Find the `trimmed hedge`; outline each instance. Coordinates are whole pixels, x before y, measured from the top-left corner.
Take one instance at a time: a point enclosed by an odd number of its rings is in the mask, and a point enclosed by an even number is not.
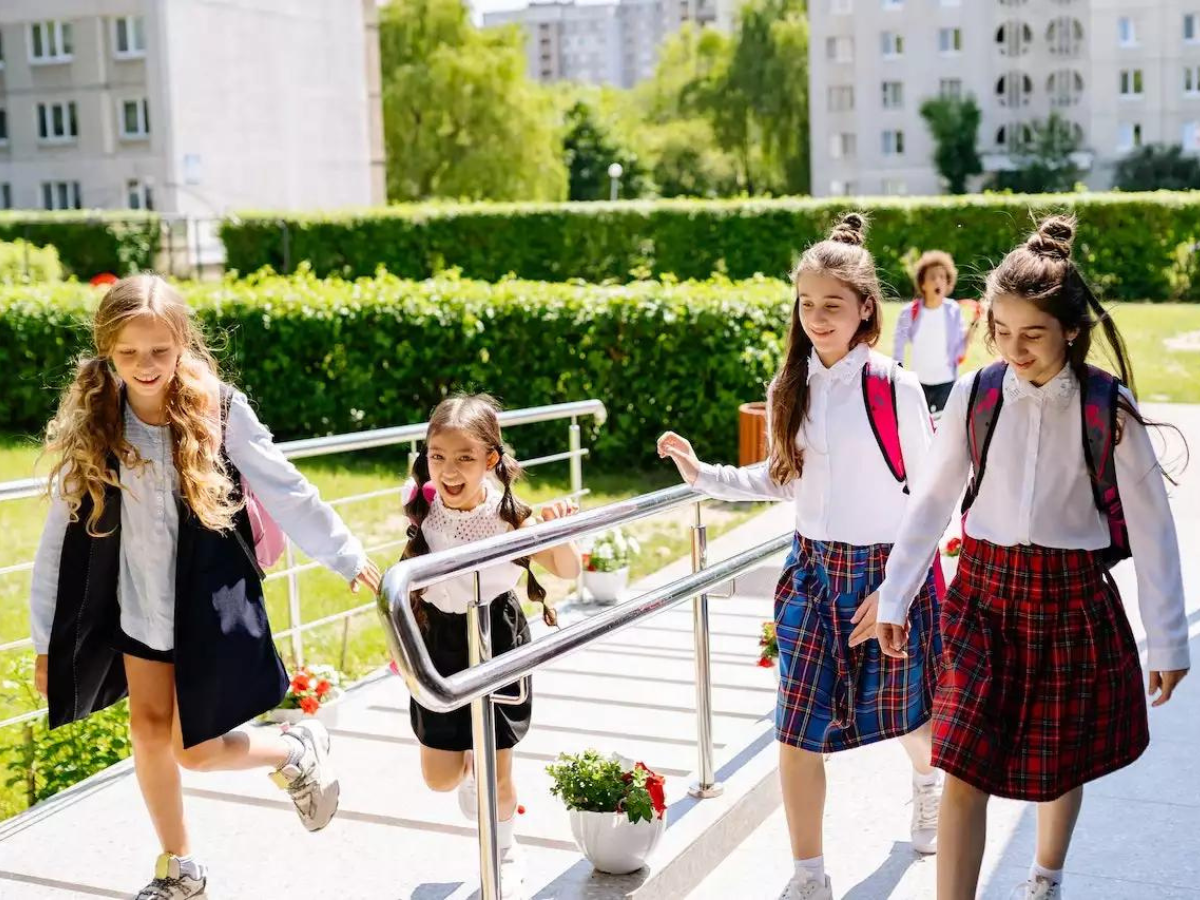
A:
[[[403,277],[422,279],[456,267],[464,277],[494,281],[509,275],[534,280],[628,281],[640,275],[703,280],[718,272],[739,280],[757,275],[784,278],[802,248],[824,236],[836,216],[848,208],[863,209],[873,218],[868,243],[892,287],[903,297],[914,293],[907,267],[922,250],[941,248],[953,254],[960,268],[960,295],[976,294],[987,271],[1032,228],[1035,217],[1050,211],[1073,210],[1080,216],[1078,249],[1080,261],[1108,299],[1200,300],[1200,276],[1195,276],[1192,247],[1200,240],[1200,193],[1161,192],[1152,194],[988,195],[917,199],[690,201],[525,205],[497,204],[399,206],[356,213],[303,215],[250,214],[221,226],[230,268],[246,273],[268,264],[280,272],[307,261],[318,275],[370,276],[381,266]]]
[[[25,211],[0,212],[0,241],[23,239],[38,245],[49,245],[55,247],[68,273],[86,281],[99,273],[108,272],[120,275],[153,268],[160,241],[160,220],[155,215],[132,212],[113,213],[81,212],[43,213]]]
[[[8,285],[32,283],[57,282],[63,280],[63,269],[57,251],[53,246],[40,247],[23,240],[9,242],[0,241],[0,284]]]
[[[623,286],[594,286],[507,281],[494,284],[452,278],[413,283],[388,275],[354,281],[322,281],[303,273],[294,277],[260,276],[245,281],[183,287],[210,334],[223,331],[226,340],[216,342],[219,356],[280,439],[346,432],[424,420],[439,399],[456,389],[488,390],[511,409],[595,397],[605,400],[609,419],[592,439],[596,460],[606,466],[647,463],[655,459],[654,441],[666,426],[693,436],[702,454],[734,459],[737,448],[737,405],[760,396],[777,363],[788,323],[789,291],[776,280],[696,283],[638,282]],[[99,294],[83,285],[0,290],[0,366],[7,378],[0,398],[0,428],[35,432],[44,425],[87,337],[88,314]],[[565,425],[557,422],[539,430],[523,427],[515,435],[522,456],[563,449]]]

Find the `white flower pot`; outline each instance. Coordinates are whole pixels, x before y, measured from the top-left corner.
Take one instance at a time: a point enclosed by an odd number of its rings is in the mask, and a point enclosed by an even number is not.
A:
[[[622,599],[628,585],[629,567],[625,567],[611,572],[585,571],[583,575],[585,589],[594,601],[600,603],[615,603]]]
[[[659,843],[666,826],[665,817],[631,823],[625,813],[597,812],[570,810],[569,814],[572,833],[579,849],[598,871],[616,875],[626,874],[640,869]]]
[[[330,693],[330,698],[320,705],[314,717],[329,729],[335,728],[338,722],[340,710],[340,702],[343,691],[335,687]],[[310,717],[300,709],[285,709],[277,708],[267,712],[266,717],[269,721],[282,724],[294,724]]]

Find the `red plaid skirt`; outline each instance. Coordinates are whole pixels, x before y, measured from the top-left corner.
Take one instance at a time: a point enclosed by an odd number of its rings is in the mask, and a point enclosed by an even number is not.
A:
[[[1130,764],[1144,751],[1150,741],[1139,654],[1117,590],[1109,578],[1099,553],[1025,546],[1005,547],[966,537],[957,574],[941,607],[944,664],[933,706],[933,764],[988,794],[1031,801],[1049,801],[1080,785]]]

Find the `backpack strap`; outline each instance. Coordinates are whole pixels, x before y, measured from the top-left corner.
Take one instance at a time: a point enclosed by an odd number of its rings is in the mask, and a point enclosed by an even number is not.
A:
[[[895,386],[895,363],[892,359],[879,363],[869,358],[862,372],[862,383],[865,407],[873,433],[885,461],[896,480],[903,485],[904,494],[909,493],[900,437]]]
[[[922,300],[920,298],[912,300],[909,309],[911,320],[915,323],[918,317],[922,304]]]
[[[1001,361],[992,364],[977,372],[974,379],[968,405],[966,428],[968,448],[971,456],[973,474],[963,499],[962,512],[964,516],[977,497],[986,468],[987,457],[997,418],[1003,405],[1003,384],[1008,365]]]
[[[1128,535],[1118,489],[1115,462],[1118,405],[1120,386],[1119,379],[1103,370],[1088,364],[1086,381],[1081,386],[1081,410],[1084,459],[1088,469],[1096,506],[1109,525],[1111,544],[1107,554],[1115,561],[1129,556]]]

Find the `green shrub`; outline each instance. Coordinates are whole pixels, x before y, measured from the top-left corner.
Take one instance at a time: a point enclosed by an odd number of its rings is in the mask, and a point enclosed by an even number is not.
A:
[[[7,285],[32,283],[57,282],[63,280],[63,269],[56,248],[52,247],[40,247],[19,239],[11,242],[0,241],[0,284]]]
[[[789,290],[777,281],[764,279],[699,283],[642,282],[607,286],[506,281],[494,284],[450,278],[415,283],[387,275],[355,281],[325,281],[303,274],[288,278],[272,276],[183,288],[210,333],[225,332],[217,351],[234,378],[258,404],[264,419],[281,439],[346,432],[424,420],[438,400],[455,390],[489,390],[511,409],[594,397],[604,399],[610,416],[591,446],[606,465],[654,461],[654,440],[665,426],[694,436],[701,452],[729,458],[736,452],[738,403],[759,397],[778,360],[788,321]],[[85,286],[69,285],[0,290],[0,367],[8,379],[0,401],[0,428],[39,430],[53,411],[57,390],[71,375],[71,362],[87,339],[87,316],[98,294]],[[520,432],[522,455],[561,450],[565,423]]]
[[[121,275],[153,268],[160,240],[160,220],[152,214],[129,212],[118,213],[78,212],[44,213],[20,211],[16,212],[0,212],[0,241],[23,239],[42,246],[49,245],[55,247],[67,272],[85,281],[105,271]]]
[[[306,260],[318,275],[371,276],[380,265],[406,278],[427,278],[453,267],[472,279],[495,281],[509,275],[536,280],[628,281],[638,272],[684,279],[706,279],[716,272],[741,280],[759,274],[784,278],[801,249],[825,234],[837,215],[848,208],[865,209],[873,218],[868,243],[894,289],[903,296],[914,291],[903,261],[915,251],[938,248],[954,254],[961,272],[960,294],[976,294],[987,271],[1032,228],[1035,217],[1050,211],[1073,210],[1080,216],[1079,258],[1109,299],[1164,299],[1185,294],[1171,278],[1179,270],[1176,249],[1200,241],[1200,205],[1194,192],[1144,194],[978,195],[946,198],[704,201],[561,204],[433,204],[393,207],[356,213],[300,215],[249,214],[221,226],[230,268],[248,273],[268,264],[278,270],[293,269]]]

